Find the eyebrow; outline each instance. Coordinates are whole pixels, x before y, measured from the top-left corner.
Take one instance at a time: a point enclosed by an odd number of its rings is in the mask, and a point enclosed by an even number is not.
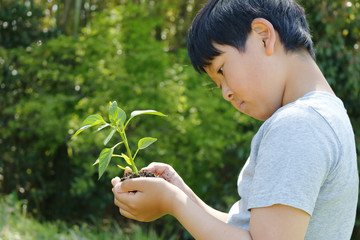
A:
[[[225,53],[223,52],[218,49],[217,50],[219,51],[219,55],[212,57],[214,58],[210,61],[208,62],[210,62],[209,67],[210,70],[216,74],[217,74],[217,70],[214,65],[216,64],[213,64],[217,61],[215,61],[216,57],[217,59],[223,55]]]
[[[211,73],[216,74],[216,69],[213,63],[214,63],[213,60],[209,66],[209,70],[210,68]]]
[[[218,57],[222,55],[220,54],[219,56],[213,57],[215,58],[211,60],[209,66],[208,64],[209,69],[212,73],[217,74],[217,68],[216,68],[214,63],[216,62],[214,61],[216,57]]]
[[[214,69],[214,65],[212,63],[210,64],[206,67],[204,69],[207,75],[211,78],[211,75],[214,76],[217,74],[216,69],[215,67]]]

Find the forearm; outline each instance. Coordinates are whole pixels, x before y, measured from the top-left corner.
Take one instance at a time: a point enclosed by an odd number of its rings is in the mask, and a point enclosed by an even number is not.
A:
[[[209,214],[221,221],[224,222],[226,222],[228,217],[228,214],[217,210],[211,207],[201,200],[183,181],[181,188],[186,195],[195,203],[199,206]]]
[[[177,218],[180,223],[190,232],[195,239],[200,240],[204,239],[208,240],[217,239],[229,239],[250,240],[251,238],[250,233],[246,230],[229,225],[206,210],[193,201],[186,195],[182,193],[178,193],[174,199],[170,214]]]

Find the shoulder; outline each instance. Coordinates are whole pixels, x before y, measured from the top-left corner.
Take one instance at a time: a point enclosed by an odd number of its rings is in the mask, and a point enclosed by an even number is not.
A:
[[[327,169],[335,169],[344,153],[348,149],[353,152],[353,146],[354,137],[351,125],[344,107],[341,100],[329,94],[317,93],[313,93],[281,108],[263,124],[255,138],[253,146],[261,153],[267,154],[271,153],[277,156],[284,154],[288,156],[299,157],[308,159],[313,159],[313,164],[325,164]],[[324,161],[317,161],[322,158]]]
[[[342,126],[349,125],[347,113],[340,99],[328,93],[312,92],[294,102],[282,107],[269,118],[263,125],[263,131],[268,131],[275,128],[277,130],[286,129],[286,133],[290,130],[295,131],[300,131],[304,132],[313,131],[317,132],[322,131],[329,131],[337,135],[337,129],[341,128]]]
[[[331,102],[333,98],[325,99],[329,96],[321,96],[312,95],[306,96],[296,101],[281,108],[261,126],[252,144],[252,150],[259,154],[258,160],[263,159],[267,159],[271,156],[276,156],[274,160],[278,162],[278,157],[281,156],[285,159],[289,158],[296,159],[298,163],[317,164],[323,164],[326,169],[334,168],[338,159],[343,151],[342,142],[339,132],[339,124],[333,123],[341,121],[341,117],[336,116],[342,107],[335,109],[329,106],[329,101]]]
[[[323,129],[323,131],[327,131],[331,130],[327,122],[323,117],[323,116],[316,111],[313,106],[302,103],[296,103],[290,104],[284,107],[278,111],[270,118],[264,123],[259,132],[264,137],[270,134],[281,135],[285,135],[294,134],[297,136],[312,134],[312,133],[317,132]]]

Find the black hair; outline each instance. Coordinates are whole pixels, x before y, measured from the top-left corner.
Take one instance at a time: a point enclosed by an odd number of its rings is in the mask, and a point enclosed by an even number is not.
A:
[[[229,45],[234,47],[241,51],[245,51],[245,45],[248,35],[251,31],[251,23],[256,18],[263,18],[271,22],[275,30],[279,33],[280,39],[286,51],[295,51],[304,47],[309,52],[313,59],[315,59],[315,55],[309,27],[306,20],[304,9],[293,0],[209,0],[200,11],[194,19],[189,31],[188,38],[188,50],[189,56],[194,67],[199,73],[205,72],[204,67],[209,66],[212,59],[222,53],[213,46],[214,42],[221,45]]]

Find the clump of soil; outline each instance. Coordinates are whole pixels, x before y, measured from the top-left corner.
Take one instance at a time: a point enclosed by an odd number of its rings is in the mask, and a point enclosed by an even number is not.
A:
[[[125,180],[134,178],[143,177],[157,177],[154,173],[147,171],[141,171],[140,170],[139,175],[135,175],[131,172],[127,172],[124,176],[122,179],[121,177],[121,181],[125,181]]]

